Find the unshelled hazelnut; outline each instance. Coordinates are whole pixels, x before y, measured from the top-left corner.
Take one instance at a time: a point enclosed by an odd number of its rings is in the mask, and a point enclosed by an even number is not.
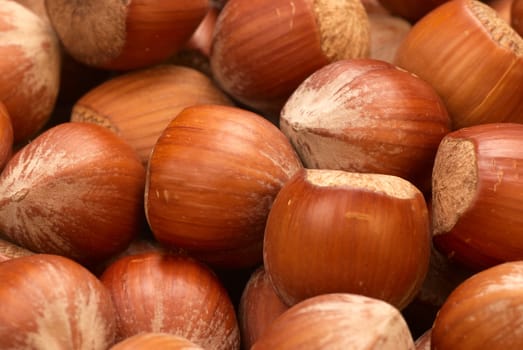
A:
[[[430,253],[430,239],[428,210],[422,193],[408,181],[392,175],[350,173],[338,170],[314,169],[305,169],[300,171],[284,185],[276,197],[268,217],[264,239],[264,266],[276,292],[287,305],[292,305],[307,298],[326,293],[342,292],[361,294],[386,301],[400,309],[408,305],[419,291],[428,269]]]
[[[438,149],[433,173],[432,208],[433,233],[435,246],[450,258],[475,270],[492,266],[507,261],[523,259],[523,199],[520,194],[523,190],[523,124],[503,123],[492,123],[460,129],[446,135]]]
[[[447,2],[432,11],[414,25],[398,49],[394,63],[410,72],[414,73],[431,85],[442,98],[450,115],[454,129],[480,124],[499,122],[523,122],[523,40],[509,24],[499,16],[495,10],[486,4],[477,0],[456,0]]]
[[[185,255],[151,252],[122,257],[111,264],[103,273],[100,278],[111,294],[116,309],[117,327],[117,341],[145,332],[161,332],[180,336],[206,349],[223,350],[239,349],[240,344],[239,331],[234,307],[226,291],[217,277],[207,266]]]
[[[189,39],[204,17],[209,7],[208,0],[184,0],[172,1],[156,0],[143,2],[111,0],[87,0],[79,1],[57,0],[46,0],[45,4],[49,18],[66,52],[82,63],[103,69],[122,70],[141,68],[162,62],[182,47]]]
[[[519,349],[523,347],[523,338],[521,334],[520,326],[523,322],[523,261],[517,261],[500,264],[480,272],[467,279],[453,291],[439,311],[431,331],[431,349],[438,350],[493,349],[491,350]]]
[[[167,126],[154,147],[148,164],[145,195],[145,209],[148,222],[156,239],[166,246],[186,249],[197,257],[215,266],[240,268],[255,266],[261,262],[263,234],[268,213],[274,198],[282,186],[302,165],[290,142],[279,129],[261,116],[240,108],[220,105],[200,105],[184,108]]]
[[[43,127],[50,118],[58,95],[60,79],[61,52],[58,40],[49,23],[24,6],[14,1],[2,1],[0,12],[0,55],[2,59],[0,63],[0,101],[3,102],[11,119],[15,143],[20,144],[35,136]]]
[[[175,65],[165,64],[126,73],[110,79],[90,90],[77,101],[72,108],[71,121],[89,122],[101,125],[111,130],[131,145],[139,155],[143,164],[147,163],[152,150],[160,135],[172,119],[186,107],[202,104],[215,104],[232,105],[231,101],[215,84],[210,78],[193,68]]]
[[[278,317],[254,345],[251,350],[280,349],[294,350],[311,349],[344,349],[365,350],[369,349],[392,350],[414,350],[414,342],[405,321],[397,309],[385,302],[360,295],[337,293],[333,294],[325,294],[307,299],[293,306]]]
[[[56,126],[44,132],[20,150],[9,160],[0,176],[0,233],[23,247],[36,252],[59,254],[89,265],[105,259],[123,250],[137,234],[145,223],[143,208],[143,196],[145,177],[145,170],[134,150],[116,135],[103,127],[94,124],[68,122]]]
[[[450,121],[445,105],[433,88],[421,79],[384,61],[371,59],[353,59],[334,62],[318,70],[300,84],[285,104],[280,117],[280,129],[290,139],[306,167],[377,173],[399,176],[414,183],[425,192],[430,186],[430,179],[434,157],[440,141],[450,130]]]
[[[82,349],[105,350],[114,343],[115,336],[115,311],[109,292],[95,276],[82,266],[71,260],[61,256],[44,254],[35,254],[0,262],[0,298],[2,302],[0,317],[0,349]]]
[[[241,295],[238,310],[240,332],[244,349],[250,349],[274,320],[285,311],[289,308],[279,297],[276,293],[268,276],[263,266],[261,266],[252,273],[245,286]]]
[[[221,87],[236,100],[264,115],[270,116],[278,114],[285,101],[296,87],[308,76],[321,67],[335,60],[358,57],[367,57],[370,49],[369,25],[367,15],[360,0],[322,0],[318,1],[304,0],[229,0],[218,16],[213,39],[210,59],[212,74]]]

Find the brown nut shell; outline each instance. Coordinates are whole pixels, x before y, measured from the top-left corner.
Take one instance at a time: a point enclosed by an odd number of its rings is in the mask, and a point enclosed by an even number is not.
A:
[[[201,104],[214,104],[233,105],[228,97],[215,85],[213,81],[202,73],[192,68],[174,65],[158,65],[153,67],[127,73],[108,80],[89,91],[74,104],[71,115],[71,121],[79,121],[95,123],[107,127],[128,142],[136,151],[145,165],[158,138],[172,119],[186,107]]]
[[[145,177],[145,170],[135,152],[120,138],[103,127],[88,123],[71,123],[60,124],[44,132],[18,152],[10,159],[0,177],[0,231],[12,241],[35,252],[59,254],[87,264],[98,262],[122,251],[139,232],[144,223],[143,204],[143,193]]]
[[[398,50],[394,63],[418,76],[429,83],[442,98],[451,117],[453,129],[480,124],[499,122],[523,122],[523,40],[508,23],[504,20],[488,5],[476,0],[459,0],[448,2],[435,9],[414,25]]]
[[[61,52],[58,40],[50,25],[30,10],[15,1],[3,1],[0,10],[0,65],[0,101],[4,103],[11,118],[15,144],[24,142],[41,130],[52,114],[58,94],[60,80]]]
[[[322,66],[332,61],[345,58],[366,57],[370,49],[369,24],[365,9],[359,0],[344,0],[340,1],[324,0],[229,0],[218,17],[215,29],[210,58],[211,68],[213,75],[221,87],[235,99],[265,115],[277,115],[285,101],[295,88],[309,75]]]
[[[262,259],[261,246],[266,219],[273,200],[283,184],[298,170],[302,167],[299,159],[287,138],[271,123],[259,115],[239,108],[219,105],[201,105],[186,108],[171,121],[158,140],[152,152],[148,166],[145,196],[145,208],[148,221],[154,236],[162,243],[170,247],[184,248],[199,257],[216,265],[240,268],[259,264]],[[236,261],[241,251],[249,251],[240,262]],[[212,258],[217,253],[221,261]]]
[[[397,309],[385,302],[359,295],[336,293],[313,297],[293,306],[277,318],[251,349],[255,350],[274,349],[303,350],[326,349],[369,349],[394,350],[399,349],[414,350],[414,343],[407,324]]]
[[[342,170],[354,172],[379,173],[399,176],[415,183],[420,189],[425,190],[423,183],[429,182],[434,157],[439,143],[445,134],[450,131],[450,120],[445,106],[433,88],[421,79],[384,61],[369,59],[353,59],[334,62],[316,71],[301,84],[287,101],[280,116],[280,129],[290,139],[306,167]]]
[[[209,7],[207,0],[179,0],[175,1],[153,0],[143,1],[96,0],[73,1],[63,0],[46,0],[46,8],[51,22],[66,51],[77,60],[85,64],[104,69],[125,70],[141,68],[162,62],[182,47],[189,39],[205,15]]]
[[[115,336],[115,322],[114,307],[109,293],[97,278],[82,266],[69,259],[60,256],[43,254],[36,254],[0,262],[0,296],[2,303],[0,317],[0,349],[82,349],[105,350],[113,344]]]
[[[518,261],[501,264],[478,273],[465,281],[453,291],[440,310],[433,325],[431,335],[431,349],[454,349],[458,350],[473,349],[519,349],[523,347],[523,338],[521,334],[521,326],[523,322],[523,278],[523,262]]]
[[[145,332],[130,337],[123,340],[112,346],[109,350],[154,350],[158,349],[167,350],[204,350],[204,349],[183,337],[174,335],[173,334],[163,333]]]
[[[507,261],[523,259],[523,199],[521,195],[523,188],[522,178],[523,156],[523,124],[495,123],[475,126],[458,130],[448,134],[442,141],[437,152],[433,174],[432,207],[432,216],[434,239],[437,248],[453,259],[475,269],[481,269]]]
[[[7,162],[10,157],[12,156],[14,139],[12,124],[11,120],[8,114],[7,110],[2,102],[0,102],[0,172]]]
[[[523,1],[519,0],[513,0],[510,9],[510,18],[509,22],[510,22],[512,26],[519,35],[523,36]]]
[[[274,320],[289,308],[279,297],[276,293],[268,276],[263,266],[261,266],[252,273],[245,286],[242,292],[238,309],[240,331],[242,340],[243,349],[250,349],[254,343],[258,340]]]
[[[206,349],[227,350],[239,349],[240,343],[238,326],[234,307],[226,291],[214,273],[206,266],[187,256],[152,252],[123,257],[112,263],[104,272],[100,278],[111,294],[116,309],[117,325],[117,341],[145,332],[161,332],[181,336]]]
[[[307,298],[322,294],[339,292],[360,294],[386,301],[400,309],[404,308],[419,291],[428,269],[430,253],[430,238],[428,212],[422,193],[406,180],[390,175],[352,173],[336,170],[314,169],[304,169],[291,178],[279,192],[272,206],[267,222],[264,239],[264,265],[276,292],[287,305],[292,305]]]

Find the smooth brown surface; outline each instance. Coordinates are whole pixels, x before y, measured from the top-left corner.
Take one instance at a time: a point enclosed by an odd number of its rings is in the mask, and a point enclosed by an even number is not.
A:
[[[288,140],[273,124],[256,114],[234,107],[211,105],[187,107],[171,121],[160,137],[152,152],[148,167],[145,197],[145,210],[150,227],[158,240],[170,247],[181,247],[194,253],[210,256],[215,252],[224,259],[213,263],[237,268],[255,266],[261,262],[261,245],[265,223],[272,201],[281,187],[302,165]],[[243,261],[231,266],[240,250],[250,251]]]
[[[285,101],[296,87],[309,75],[332,60],[364,56],[368,55],[370,45],[368,20],[362,4],[358,1],[347,0],[339,1],[324,0],[320,1],[301,0],[297,1],[265,0],[246,1],[242,0],[230,0],[219,14],[215,29],[210,58],[212,73],[221,87],[237,100],[255,110],[272,117],[278,115]]]
[[[442,98],[449,112],[454,129],[480,124],[495,122],[523,122],[523,39],[491,8],[485,4],[475,0],[450,1],[439,7],[421,20],[414,26],[398,49],[394,63],[417,75],[431,85]]]
[[[523,311],[522,307],[523,285],[523,262],[512,262],[499,265],[478,273],[459,285],[448,298],[438,314],[433,327],[431,337],[431,349],[440,350],[453,349],[459,350],[471,349],[514,350],[523,348]]]
[[[243,349],[250,349],[253,344],[261,337],[264,332],[276,318],[289,308],[284,304],[275,292],[271,282],[263,266],[261,266],[252,273],[242,293],[238,309],[240,332],[242,340]]]
[[[523,1],[519,0],[513,0],[511,5],[510,14],[510,22],[512,26],[519,34],[523,36]]]
[[[515,0],[489,0],[491,1],[487,1],[487,4],[495,10],[501,18],[509,23],[510,23],[511,19],[511,8],[514,1]]]
[[[142,332],[163,332],[181,336],[206,349],[239,349],[240,343],[238,326],[234,308],[225,289],[211,270],[194,259],[181,255],[157,253],[145,253],[120,258],[109,266],[101,276],[101,280],[111,293],[116,308],[117,322],[117,340],[119,341]]]
[[[210,59],[212,73],[221,87],[236,99],[249,106],[264,113],[277,114],[287,98],[303,79],[315,70],[327,63],[329,59],[322,53],[319,34],[311,3],[305,0],[293,1],[269,0],[229,0],[218,17],[215,29]]]
[[[6,108],[4,104],[0,100],[0,171],[2,170],[8,160],[12,156],[13,150],[13,145],[14,139],[13,132],[12,123]]]
[[[417,0],[379,0],[382,5],[391,13],[395,15],[400,16],[414,23],[442,4],[449,0],[425,0],[421,1]]]
[[[397,177],[382,175],[348,173],[340,171],[318,170],[305,170],[296,174],[278,193],[268,217],[264,240],[264,265],[277,293],[288,306],[307,298],[325,293],[342,292],[361,294],[386,301],[400,309],[404,308],[414,297],[419,290],[427,272],[430,252],[430,241],[428,211],[423,196],[413,185]],[[318,181],[310,182],[311,173],[315,175]],[[322,176],[324,180],[318,180]]]
[[[186,107],[201,104],[215,104],[232,105],[231,101],[215,84],[211,79],[195,69],[174,65],[158,65],[153,67],[132,72],[112,78],[90,90],[74,104],[71,116],[71,121],[85,121],[105,126],[127,141],[136,151],[145,165],[158,138],[172,119]]]

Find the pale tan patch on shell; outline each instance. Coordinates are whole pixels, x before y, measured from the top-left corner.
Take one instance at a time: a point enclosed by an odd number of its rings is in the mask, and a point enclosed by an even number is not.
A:
[[[314,169],[306,169],[306,181],[316,186],[322,187],[345,188],[351,188],[364,190],[382,194],[392,197],[403,199],[408,199],[412,198],[421,193],[416,187],[408,181],[396,176],[379,174],[348,172],[340,170]]]
[[[465,139],[444,138],[441,143],[437,152],[433,169],[432,182],[433,233],[437,234],[449,232],[456,224],[462,215],[468,210],[476,195],[478,178],[477,161],[475,151],[475,146],[473,142]]]
[[[66,50],[76,59],[86,64],[96,66],[106,64],[119,56],[123,50],[126,40],[126,25],[127,11],[130,0],[104,0],[82,1],[58,0],[47,0],[46,4],[49,17]]]
[[[104,207],[91,198],[94,188],[100,196],[112,197],[122,195],[114,184],[101,186],[99,177],[111,172],[118,172],[118,169],[107,170],[102,165],[95,162],[105,150],[99,149],[95,152],[69,152],[60,148],[52,134],[57,131],[51,129],[47,131],[47,135],[28,145],[17,154],[16,163],[9,163],[2,174],[0,185],[0,215],[2,219],[0,226],[6,235],[19,244],[31,244],[30,249],[37,251],[43,247],[53,247],[56,251],[67,252],[75,256],[82,253],[74,250],[70,239],[64,236],[63,226],[73,230],[83,230],[81,217],[77,215],[63,215],[73,208],[89,213],[98,219],[107,216]],[[90,167],[91,177],[71,169],[81,169],[82,165]]]
[[[512,51],[518,56],[523,56],[523,38],[511,27],[509,23],[502,18],[492,7],[482,2],[475,0],[468,1],[468,6],[475,16],[482,24],[491,37],[493,41],[497,43],[502,47]]]
[[[105,350],[114,339],[114,328],[108,325],[103,314],[101,307],[106,304],[102,301],[103,297],[100,293],[101,285],[97,287],[90,281],[83,281],[81,287],[74,291],[74,282],[70,280],[74,276],[68,276],[69,271],[58,265],[48,263],[45,268],[46,276],[53,286],[51,296],[48,290],[35,291],[40,308],[34,321],[36,325],[36,331],[27,333],[25,342],[30,349],[82,349]]]
[[[496,278],[486,280],[478,294],[478,296],[486,294],[507,291],[523,291],[523,263],[519,262],[509,262],[498,267],[499,270],[503,269]],[[481,275],[474,275],[469,279],[474,280],[481,280]]]
[[[342,59],[366,57],[370,54],[370,25],[368,17],[364,7],[360,0],[343,0],[339,1],[327,0],[313,0],[313,10],[319,27],[321,48],[330,61],[334,61]]]
[[[110,118],[101,114],[97,111],[79,104],[75,104],[72,111],[70,120],[73,122],[86,122],[96,124],[104,127],[119,135],[120,133],[116,126],[110,119]]]
[[[11,46],[21,51],[22,55],[30,64],[20,64],[12,69],[28,69],[22,74],[24,80],[13,86],[12,95],[27,96],[23,99],[28,102],[30,108],[25,108],[27,115],[15,115],[8,100],[4,101],[9,110],[11,117],[27,119],[27,124],[34,123],[39,124],[51,114],[58,92],[60,81],[61,51],[58,40],[50,25],[30,10],[15,1],[2,1],[0,8],[0,16],[4,22],[0,31],[0,47],[7,47]]]
[[[336,330],[351,330],[340,340],[338,332],[326,332],[317,345],[322,345],[326,347],[336,345],[340,348],[363,349],[399,349],[414,350],[414,343],[407,324],[398,310],[386,302],[364,296],[351,294],[328,294],[323,296],[313,298],[308,300],[320,300],[314,303],[306,302],[295,305],[291,310],[298,315],[308,314],[312,317],[316,317],[326,323],[334,325]]]
[[[4,257],[8,259],[13,258],[31,255],[35,254],[29,250],[26,249],[7,241],[0,239],[0,261],[2,261],[2,257]]]

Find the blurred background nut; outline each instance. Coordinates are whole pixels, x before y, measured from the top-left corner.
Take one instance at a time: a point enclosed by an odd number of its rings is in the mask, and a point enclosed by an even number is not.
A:
[[[0,4],[0,64],[0,99],[4,104],[11,119],[14,136],[14,143],[23,143],[38,133],[49,120],[53,111],[59,90],[61,63],[61,53],[59,43],[50,24],[22,5],[14,1],[2,0]]]

